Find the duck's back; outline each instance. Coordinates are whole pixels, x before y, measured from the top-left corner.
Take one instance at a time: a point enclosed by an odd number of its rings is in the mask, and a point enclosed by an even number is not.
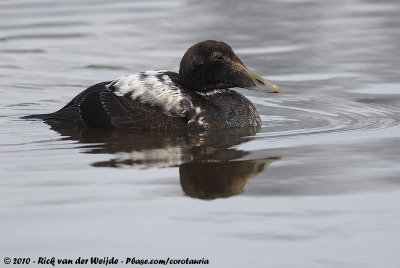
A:
[[[79,126],[88,127],[99,127],[103,128],[112,127],[123,129],[135,129],[140,130],[157,129],[162,130],[184,128],[188,122],[185,119],[186,107],[184,98],[187,98],[183,91],[172,79],[176,79],[177,74],[172,72],[164,71],[150,71],[133,75],[125,76],[112,81],[103,82],[94,85],[82,92],[74,98],[65,106],[54,113],[28,116],[24,118],[36,118],[45,120],[69,122]]]

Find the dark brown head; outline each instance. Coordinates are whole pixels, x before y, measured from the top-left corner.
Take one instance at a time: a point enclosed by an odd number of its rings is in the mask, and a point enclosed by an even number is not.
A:
[[[208,40],[196,44],[188,49],[180,62],[179,77],[180,82],[187,88],[197,91],[208,91],[216,89],[222,89],[236,87],[251,89],[261,88],[270,92],[276,93],[280,92],[280,88],[267,81],[247,68],[239,58],[235,54],[230,46],[222,42],[212,40]]]

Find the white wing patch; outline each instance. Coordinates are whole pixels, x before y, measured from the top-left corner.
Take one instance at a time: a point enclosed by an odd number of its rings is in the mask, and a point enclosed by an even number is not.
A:
[[[167,74],[168,71],[162,70],[158,71],[148,71],[137,74],[122,77],[115,80],[107,86],[114,86],[114,94],[121,96],[127,95],[134,100],[138,100],[142,103],[147,104],[161,108],[165,114],[175,116],[185,116],[189,109],[194,107],[189,96],[178,86],[173,82]]]

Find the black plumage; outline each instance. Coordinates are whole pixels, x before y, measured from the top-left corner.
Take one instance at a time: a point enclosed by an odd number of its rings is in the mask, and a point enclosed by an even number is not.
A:
[[[65,106],[54,113],[28,116],[24,118],[34,118],[52,121],[69,122],[82,127],[90,127],[147,130],[163,130],[178,129],[201,130],[240,127],[259,127],[261,123],[258,113],[252,103],[242,95],[228,88],[241,87],[250,89],[261,88],[267,89],[272,92],[279,92],[279,88],[271,84],[245,67],[243,63],[228,45],[222,42],[207,40],[190,47],[181,60],[179,73],[168,71],[149,71],[93,85],[75,97]]]

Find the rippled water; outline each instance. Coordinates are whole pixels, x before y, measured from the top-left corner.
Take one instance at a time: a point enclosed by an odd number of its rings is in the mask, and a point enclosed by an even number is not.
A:
[[[353,0],[345,1],[193,1],[99,1],[1,0],[0,5],[0,194],[0,257],[51,257],[104,256],[150,258],[208,258],[212,267],[399,267],[400,211],[400,145],[400,2]],[[229,43],[248,66],[284,88],[284,94],[270,95],[238,89],[255,103],[263,121],[263,130],[227,131],[199,135],[189,134],[151,135],[117,131],[87,130],[18,119],[24,115],[57,110],[83,89],[99,81],[107,81],[125,74],[154,69],[176,69],[181,56],[190,45],[205,39],[218,39]]]

